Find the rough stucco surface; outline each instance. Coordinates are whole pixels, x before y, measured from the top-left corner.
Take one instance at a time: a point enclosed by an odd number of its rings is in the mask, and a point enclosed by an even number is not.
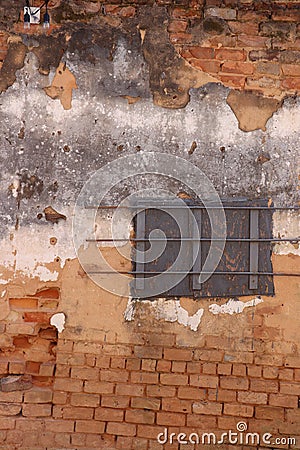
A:
[[[51,49],[57,45],[61,59],[55,54],[49,59],[39,50],[48,47],[44,37],[23,37],[23,44],[18,44],[25,61],[14,65],[16,80],[6,78],[0,104],[0,162],[2,166],[0,185],[1,220],[0,324],[7,327],[0,337],[0,346],[3,358],[23,363],[24,352],[28,362],[42,364],[28,369],[31,378],[21,382],[39,389],[48,388],[56,394],[53,409],[31,414],[41,420],[72,420],[72,426],[80,428],[81,420],[91,420],[90,416],[80,415],[81,408],[89,405],[76,403],[78,375],[73,375],[74,368],[95,370],[97,380],[114,383],[113,388],[124,399],[121,389],[128,383],[145,392],[147,383],[143,378],[149,375],[149,384],[158,386],[158,361],[171,349],[184,351],[178,359],[205,366],[203,386],[195,378],[191,386],[201,389],[204,404],[209,406],[217,401],[218,389],[210,377],[222,376],[222,364],[230,366],[230,375],[244,379],[244,370],[258,366],[264,371],[263,381],[272,379],[271,372],[281,371],[281,383],[291,382],[291,389],[296,389],[299,364],[299,277],[275,278],[275,297],[254,301],[252,297],[236,300],[194,300],[186,298],[132,303],[126,296],[117,297],[101,289],[91,281],[77,260],[72,239],[72,218],[78,194],[90,175],[107,162],[131,153],[140,155],[142,165],[148,151],[167,153],[185,158],[200,168],[211,180],[221,197],[269,198],[278,206],[298,206],[299,164],[298,146],[300,117],[299,98],[287,98],[279,108],[267,106],[256,130],[245,133],[228,103],[229,89],[189,67],[166,40],[162,27],[165,15],[155,13],[152,21],[145,14],[127,29],[118,27],[103,18],[97,26],[69,25],[68,34],[58,32],[57,41],[51,41]],[[144,187],[164,188],[176,194],[186,187],[172,180],[148,177],[125,181],[108,195],[107,202],[116,204],[128,194]],[[274,271],[299,272],[299,248],[297,244],[284,243],[275,245],[272,258]],[[275,414],[270,426],[284,434],[298,433],[292,418],[288,423],[290,428],[282,429],[283,414],[297,413],[298,397],[294,391],[283,405],[272,404],[281,418]],[[274,214],[274,236],[293,237],[299,233],[299,216],[294,212]],[[69,70],[67,79],[68,95],[59,101],[46,94],[48,86],[61,86],[53,82],[60,68]],[[142,448],[148,438],[146,432],[135,445],[133,441],[113,442],[109,437],[120,433],[109,432],[108,444],[112,448]],[[131,264],[107,245],[102,251],[120,270],[129,269]],[[102,448],[96,436],[105,434],[100,424],[109,420],[97,421],[97,431],[78,448]],[[110,214],[103,213],[97,220],[104,237],[110,233]],[[249,121],[248,97],[238,101],[243,120]],[[232,422],[215,422],[220,410],[209,415],[217,429],[233,427]],[[163,39],[161,60],[153,53],[161,35]],[[133,366],[129,381],[124,374],[134,357],[141,365]],[[99,391],[88,391],[86,379],[81,384],[99,405]],[[53,435],[39,438],[41,448],[46,448]],[[33,303],[40,308],[39,316],[30,316]],[[30,306],[26,316],[20,305],[21,299]],[[52,445],[66,448],[71,443],[61,440]],[[258,418],[252,414],[249,425],[258,427]],[[16,376],[25,371],[19,366],[10,372]],[[239,420],[243,415],[225,414],[226,418]],[[256,401],[242,401],[253,410]],[[66,319],[62,331],[57,317]],[[23,417],[30,417],[29,408],[24,408]],[[182,369],[174,369],[172,373],[182,376]],[[121,237],[130,232],[120,227]],[[191,369],[190,380],[199,375]],[[139,412],[142,422],[148,414]],[[181,407],[174,403],[169,412]],[[267,427],[262,421],[259,432]],[[218,314],[219,308],[230,313]],[[238,305],[241,311],[232,315]],[[105,380],[108,368],[113,370]],[[237,399],[228,401],[236,406]],[[50,405],[49,399],[40,403]]]

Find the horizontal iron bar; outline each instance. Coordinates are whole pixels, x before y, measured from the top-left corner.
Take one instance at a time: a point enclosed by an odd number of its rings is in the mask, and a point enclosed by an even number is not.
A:
[[[276,210],[299,210],[300,208],[299,206],[289,207],[279,207],[257,206],[215,206],[193,205],[189,205],[185,205],[190,209],[218,209],[241,210],[271,210],[269,211]],[[100,206],[85,205],[85,209],[115,209],[119,208],[126,209],[140,209],[145,208],[149,209],[161,206],[166,209],[182,209],[186,207],[178,205],[171,206],[173,205],[155,204],[151,205],[132,205],[128,206],[122,205],[119,206],[115,205],[98,205]]]
[[[200,272],[181,272],[177,271],[171,272],[157,272],[135,271],[114,271],[116,272],[110,271],[88,271],[87,274],[114,274],[119,273],[117,274],[138,275],[148,275],[173,274],[200,275]],[[211,272],[201,272],[203,274],[220,275],[253,275],[276,276],[289,276],[291,277],[296,276],[296,277],[300,276],[300,273],[284,273],[278,272],[280,273],[264,272],[243,272],[245,271],[239,272],[222,271],[220,272],[214,272],[211,274]]]
[[[263,238],[244,238],[240,239],[236,238],[230,238],[224,239],[228,242],[298,242],[300,239],[300,237],[296,238],[271,238],[267,239]],[[142,238],[138,239],[134,238],[123,238],[125,239],[120,238],[114,239],[111,238],[107,239],[86,239],[86,242],[121,242],[125,241],[140,242],[146,242],[150,241],[150,238]],[[163,241],[167,240],[168,242],[195,241],[211,241],[213,238],[167,238],[166,239],[158,238],[152,238],[151,237],[151,241]],[[214,241],[219,241],[223,242],[225,240],[217,237]]]

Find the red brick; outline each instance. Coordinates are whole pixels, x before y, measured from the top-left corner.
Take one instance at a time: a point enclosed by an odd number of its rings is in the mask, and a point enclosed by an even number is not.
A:
[[[188,18],[192,19],[193,18],[197,18],[201,17],[202,11],[200,10],[188,8],[176,7],[172,10],[172,17],[177,18]]]
[[[265,367],[263,370],[263,377],[267,379],[274,379],[278,378],[279,369],[276,367]]]
[[[220,379],[220,384],[221,388],[227,389],[240,390],[248,390],[249,386],[249,382],[247,378],[242,377],[244,378],[229,376],[221,376]]]
[[[104,422],[107,421],[122,422],[124,418],[124,411],[122,410],[117,409],[115,410],[110,408],[106,408],[100,407],[102,408],[96,408],[95,411],[95,420],[99,420]]]
[[[199,414],[212,415],[217,416],[222,414],[222,405],[223,404],[219,403],[204,401],[199,401],[201,402],[193,403],[193,405],[192,410],[194,414]]]
[[[224,402],[235,402],[236,400],[236,392],[232,390],[218,389],[209,389],[208,392],[208,399],[210,400]]]
[[[103,423],[102,423],[98,421],[97,422],[89,420],[76,420],[76,429],[75,427],[76,432],[89,433],[96,433],[94,434],[100,433],[98,434],[104,433],[105,425],[104,421]]]
[[[192,350],[179,349],[169,348],[165,348],[164,351],[164,359],[168,360],[177,361],[191,361],[193,357],[193,353]]]
[[[193,38],[192,34],[188,33],[182,33],[176,32],[178,33],[170,33],[169,38],[170,38],[170,42],[174,44],[182,44],[189,43],[191,42]]]
[[[222,65],[222,72],[227,73],[245,74],[245,75],[254,73],[254,65],[251,63],[235,61],[227,61],[229,62],[224,62]]]
[[[116,387],[116,395],[118,395],[139,396],[137,397],[143,396],[144,391],[144,387],[142,386],[133,385],[127,384],[118,384]]]
[[[285,362],[285,366],[288,367],[296,368],[300,368],[300,357],[297,357],[287,356]],[[298,81],[300,87],[300,78]]]
[[[157,435],[162,432],[162,428],[161,426],[153,425],[138,425],[137,430],[137,436],[144,438],[146,438],[152,440],[156,439]]]
[[[217,362],[221,362],[223,358],[223,351],[215,350],[200,349],[195,351],[194,358],[196,360],[204,361]]]
[[[54,389],[59,391],[74,392],[81,392],[82,390],[83,385],[83,381],[79,380],[72,380],[68,378],[56,378],[54,382]]]
[[[45,427],[47,431],[60,432],[73,432],[74,430],[74,426],[75,422],[71,420],[46,420],[45,425]]]
[[[125,416],[125,421],[130,423],[145,424],[153,424],[155,419],[155,413],[151,411],[146,411],[142,410],[138,409],[140,410],[130,410],[126,411]]]
[[[23,392],[13,391],[11,392],[0,392],[0,402],[7,403],[21,403],[23,398]]]
[[[278,392],[278,383],[277,381],[267,380],[256,379],[252,379],[250,385],[250,389],[253,391],[260,392],[264,392],[268,393],[269,392],[274,392],[272,393]]]
[[[216,416],[208,416],[202,415],[188,414],[187,417],[187,426],[190,427],[196,428],[199,430],[203,430],[207,433],[207,430],[213,430],[216,428],[216,424],[217,420]]]
[[[163,398],[162,401],[162,407],[161,409],[165,411],[174,412],[191,413],[191,409],[192,405],[190,400],[183,400],[175,398]]]
[[[59,299],[60,295],[60,293],[59,288],[54,287],[52,288],[43,289],[39,291],[34,295],[32,297],[44,298],[51,299]]]
[[[232,370],[232,374],[235,376],[245,377],[246,375],[246,365],[242,364],[233,364]]]
[[[72,393],[71,396],[70,404],[73,406],[82,406],[95,407],[99,406],[100,402],[100,396],[96,394]]]
[[[257,48],[261,48],[263,49],[268,47],[271,41],[268,37],[258,36],[243,35],[239,35],[238,38],[238,45],[240,45],[243,47]]]
[[[71,370],[71,378],[73,378],[83,380],[98,380],[99,378],[99,369],[94,368],[78,367],[73,367]]]
[[[155,370],[156,372],[156,367],[157,361],[153,359],[143,359],[142,361],[142,365],[141,370],[154,372]]]
[[[131,407],[134,408],[138,408],[148,410],[159,410],[160,408],[161,400],[156,398],[143,398],[135,397],[131,399]]]
[[[284,418],[284,408],[268,406],[256,406],[255,409],[255,417],[259,419],[282,420],[283,422]]]
[[[54,363],[42,363],[39,370],[39,375],[42,376],[49,376],[49,377],[53,376],[54,373],[55,365]]]
[[[206,387],[210,388],[214,388],[218,386],[218,378],[217,376],[203,375],[190,375],[190,385],[193,386]]]
[[[114,388],[114,384],[113,383],[105,382],[89,381],[85,381],[84,386],[84,392],[90,393],[101,394],[109,394],[113,393]]]
[[[149,347],[143,346],[135,346],[134,348],[134,352],[135,356],[139,358],[152,359],[161,359],[162,357],[162,348],[153,346]]]
[[[0,416],[13,416],[18,415],[21,411],[21,404],[5,403],[0,403]]]
[[[236,427],[237,423],[241,421],[241,417],[236,418],[232,417],[227,417],[223,416],[217,418],[218,422],[218,428],[222,430],[236,430]]]
[[[25,312],[24,315],[24,321],[27,322],[48,323],[50,322],[50,314],[42,312]]]
[[[53,395],[53,404],[62,405],[67,403],[68,394],[65,392],[54,392]]]
[[[129,373],[123,370],[116,370],[110,369],[112,370],[101,370],[100,373],[100,379],[101,381],[118,382],[127,382],[129,379]]]
[[[154,384],[157,384],[158,382],[158,375],[157,373],[147,372],[131,372],[131,382],[134,383]]]
[[[12,430],[15,428],[16,420],[12,418],[8,417],[0,417],[0,430]]]
[[[187,29],[188,23],[187,21],[183,20],[171,20],[169,23],[168,27],[168,31],[171,32],[183,32]]]
[[[205,60],[214,58],[214,49],[210,48],[210,47],[190,46],[189,46],[188,50],[193,57],[199,59],[205,59]]]
[[[220,78],[222,83],[223,83],[227,86],[239,88],[243,88],[245,84],[245,77],[241,76],[233,75],[221,75]]]
[[[125,357],[112,357],[111,359],[110,366],[111,368],[116,369],[125,369],[126,361]]]
[[[79,353],[67,353],[59,351],[57,355],[56,362],[59,364],[75,366],[84,366],[85,362],[85,357],[83,354]]]
[[[189,61],[192,66],[202,70],[202,71],[211,73],[215,73],[219,72],[221,64],[219,61],[211,60],[206,60],[190,59]]]
[[[254,36],[258,34],[258,30],[259,26],[258,23],[257,23],[253,21],[251,22],[230,21],[226,23],[229,25],[229,26],[232,33],[240,35],[240,34],[249,35],[254,35]]]
[[[110,357],[108,356],[99,356],[101,357],[96,357],[96,366],[100,368],[109,368],[110,364]],[[87,354],[86,357],[88,356]]]
[[[218,374],[223,375],[230,375],[232,370],[232,364],[228,363],[219,363],[218,366],[217,370]]]
[[[132,371],[130,370],[134,370],[136,371],[140,370],[141,362],[141,360],[136,358],[131,358],[133,359],[127,359],[126,364],[126,369]],[[160,362],[159,360],[158,363]]]
[[[242,403],[259,404],[267,404],[268,399],[268,395],[264,393],[250,392],[238,392],[238,401]]]
[[[246,53],[242,50],[223,48],[220,49],[216,49],[215,51],[216,59],[224,61],[245,61],[246,57]]]
[[[120,423],[108,422],[106,431],[108,434],[126,436],[135,436],[136,434],[136,425],[124,423]]]
[[[279,379],[282,380],[289,381],[293,380],[294,376],[294,370],[292,369],[279,369],[278,376]]]
[[[255,364],[259,365],[274,366],[278,366],[278,367],[282,366],[282,359],[283,359],[281,355],[274,355],[262,354],[260,355],[256,355],[255,358]]]
[[[178,413],[158,412],[157,415],[157,424],[159,425],[172,426],[184,426],[185,424],[185,415],[183,414]]]
[[[269,403],[269,404],[273,406],[277,406],[289,408],[297,408],[298,406],[298,397],[295,395],[287,395],[283,394],[279,393],[281,394],[270,394]]]
[[[126,408],[130,405],[129,404],[130,397],[126,396],[122,396],[116,395],[117,396],[111,395],[102,395],[101,398],[101,406],[115,408]]]
[[[224,415],[236,416],[247,417],[253,417],[254,409],[254,407],[249,405],[231,404],[225,404],[224,407]]]
[[[146,390],[147,394],[147,396],[152,397],[174,397],[176,392],[176,388],[175,387],[167,386],[158,386],[153,385],[155,386],[147,386]]]
[[[24,404],[22,410],[22,415],[25,417],[44,417],[51,416],[51,404]]]
[[[180,373],[184,373],[186,369],[186,363],[182,361],[173,361],[172,364],[172,372]]]
[[[24,394],[24,402],[27,403],[51,403],[53,395],[52,391],[48,390],[38,389],[33,389],[35,390],[26,391]]]
[[[9,363],[9,373],[11,374],[15,374],[20,375],[18,374],[23,374],[25,373],[25,369],[26,365],[25,362],[21,361],[23,362],[19,361],[21,362],[13,362]]]
[[[33,298],[10,298],[9,300],[10,308],[14,310],[36,310],[38,305],[38,300]]]
[[[202,363],[198,362],[188,362],[187,365],[187,373],[192,374],[200,374],[202,371]]]
[[[184,385],[188,384],[188,377],[187,375],[177,374],[160,374],[160,380],[161,384],[166,385]]]
[[[280,384],[280,393],[283,394],[300,395],[300,387],[299,383],[289,383],[282,381]]]
[[[178,389],[178,398],[182,399],[201,400],[206,398],[206,389],[202,389],[186,386],[188,387],[182,386],[181,385]]]
[[[63,418],[66,419],[92,419],[94,411],[94,409],[90,407],[68,406],[64,407],[63,408]]]

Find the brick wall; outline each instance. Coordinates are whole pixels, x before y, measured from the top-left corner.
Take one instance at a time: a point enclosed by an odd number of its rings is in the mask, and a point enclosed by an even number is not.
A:
[[[207,322],[202,332],[195,333],[178,325],[160,322],[154,326],[147,311],[132,324],[123,322],[119,330],[110,315],[113,309],[121,317],[127,303],[93,291],[80,271],[71,276],[71,286],[64,281],[57,287],[51,283],[38,289],[34,294],[11,295],[9,299],[9,314],[0,323],[1,338],[0,369],[0,444],[3,449],[100,448],[142,450],[192,448],[175,444],[162,446],[157,443],[156,436],[167,427],[170,433],[215,432],[219,434],[235,428],[238,421],[246,422],[249,432],[268,433],[283,437],[294,436],[300,445],[299,383],[300,379],[299,319],[294,310],[299,294],[299,285],[294,279],[276,284],[277,296],[240,318],[220,317],[221,326],[216,327],[215,322]],[[194,67],[209,74],[226,86],[278,97],[297,94],[300,89],[300,39],[298,2],[235,0],[179,1],[157,0],[156,5],[167,8],[169,38],[179,54]],[[50,2],[52,24],[49,33],[82,22],[92,21],[101,14],[120,28],[127,20],[136,21],[141,7],[154,1],[115,1],[108,2],[78,2],[75,16],[71,5],[59,19],[55,12],[60,2]],[[75,308],[89,298],[105,303],[106,318],[98,329],[84,338],[81,328],[67,322],[66,330],[60,334],[49,324],[51,316],[74,301]],[[22,22],[18,18],[21,5],[16,5],[14,21],[2,26],[0,33],[0,66],[5,59],[11,36],[24,33]],[[246,447],[223,444],[222,448],[240,450]],[[41,33],[41,29],[31,27],[30,34]],[[77,298],[75,292],[79,286],[83,294]],[[268,448],[289,448],[283,444]]]

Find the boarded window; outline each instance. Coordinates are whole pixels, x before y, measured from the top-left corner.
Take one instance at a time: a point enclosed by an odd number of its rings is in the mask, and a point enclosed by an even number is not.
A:
[[[165,297],[184,296],[196,298],[201,297],[229,297],[251,295],[273,295],[274,291],[272,271],[271,254],[272,224],[272,207],[268,207],[267,200],[248,201],[244,199],[222,201],[225,213],[227,226],[227,236],[224,251],[216,270],[204,283],[199,283],[199,275],[207,257],[211,243],[211,226],[209,216],[203,204],[188,200],[184,201],[195,218],[197,225],[197,234],[190,222],[189,215],[183,206],[180,216],[180,224],[165,210],[161,210],[158,203],[145,204],[145,209],[138,213],[135,220],[136,249],[140,251],[140,257],[134,268],[135,279],[132,285],[132,293],[133,297],[146,296],[141,294],[146,285],[150,297]],[[157,229],[161,230],[166,237],[165,247],[161,255],[151,260],[146,255],[150,247],[149,234]],[[165,273],[169,269],[168,280],[172,279],[172,287],[163,287],[163,278],[159,279],[159,288],[157,275]],[[183,247],[184,259],[179,271],[177,266],[172,274],[172,269],[179,253]],[[183,274],[185,267],[191,268]],[[179,272],[181,280],[177,282]],[[159,243],[162,239],[156,238]],[[180,230],[184,230],[183,236]]]

